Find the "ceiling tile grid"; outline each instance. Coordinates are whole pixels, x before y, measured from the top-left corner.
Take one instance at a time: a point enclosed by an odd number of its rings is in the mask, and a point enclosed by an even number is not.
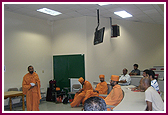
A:
[[[97,15],[97,9],[99,9],[99,11],[100,17],[104,17],[107,18],[111,17],[112,19],[129,20],[129,21],[153,23],[160,24],[164,24],[164,13],[160,7],[156,4],[111,4],[103,6],[99,6],[98,4],[53,4],[49,3],[51,4],[4,4],[4,10],[16,13],[33,17],[38,18],[45,20],[58,20],[62,19],[79,17],[86,16],[91,16],[96,17]],[[47,14],[44,14],[35,10],[42,8],[44,7],[61,12],[63,14],[56,16],[53,17]],[[123,19],[118,16],[117,16],[113,13],[116,11],[122,11],[120,10],[124,10],[128,12],[134,16],[132,17]]]

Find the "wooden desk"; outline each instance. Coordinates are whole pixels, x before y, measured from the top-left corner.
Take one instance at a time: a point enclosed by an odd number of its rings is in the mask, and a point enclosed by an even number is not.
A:
[[[12,111],[12,103],[11,98],[13,97],[22,96],[22,107],[24,112],[25,110],[24,97],[24,95],[22,91],[7,91],[9,92],[4,92],[4,99],[5,99],[9,98],[10,104],[10,111]]]

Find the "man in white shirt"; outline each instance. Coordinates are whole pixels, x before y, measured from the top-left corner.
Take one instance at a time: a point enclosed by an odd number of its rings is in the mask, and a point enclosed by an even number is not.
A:
[[[148,74],[151,81],[151,85],[158,93],[159,91],[159,86],[157,80],[155,78],[155,72],[153,70],[149,70]]]
[[[141,83],[141,87],[145,90],[145,99],[147,106],[146,110],[149,111],[163,111],[164,109],[164,104],[160,96],[156,90],[151,86],[151,81],[149,77],[144,77]]]
[[[119,83],[123,83],[121,84],[119,85],[130,85],[131,79],[130,75],[127,74],[128,71],[125,67],[123,70],[123,75],[120,77],[119,82]]]

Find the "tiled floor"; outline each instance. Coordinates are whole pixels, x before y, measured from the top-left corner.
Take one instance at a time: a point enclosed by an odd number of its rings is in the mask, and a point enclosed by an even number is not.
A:
[[[49,102],[43,101],[45,102],[42,102],[39,106],[40,111],[81,111],[83,107],[81,105],[80,107],[76,107],[72,108],[70,105],[70,103],[66,104],[61,103],[57,103],[57,104],[53,102]]]
[[[66,104],[61,103],[57,103],[57,104],[53,102],[42,101],[39,105],[39,110],[42,111],[81,111],[83,107],[82,106],[73,108],[71,108],[70,103]],[[15,107],[14,109],[13,107],[13,111],[22,111],[22,107]],[[5,111],[9,111],[9,109],[5,109]],[[26,112],[26,107],[25,110]]]
[[[57,103],[57,104],[53,102],[44,101],[41,101],[40,105],[39,103],[39,107],[40,111],[81,111],[83,107],[82,106],[73,108],[71,108],[70,103],[66,104],[61,103]],[[13,108],[13,111],[22,111],[22,107],[20,106],[21,107],[17,107]],[[160,92],[162,93],[161,96],[164,101],[164,92]],[[9,111],[9,108],[5,108],[4,112],[5,111]],[[25,110],[26,112],[26,107]]]

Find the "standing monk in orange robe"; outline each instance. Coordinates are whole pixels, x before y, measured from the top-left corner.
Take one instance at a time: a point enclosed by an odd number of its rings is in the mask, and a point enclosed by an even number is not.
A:
[[[111,105],[116,106],[120,103],[123,98],[123,93],[120,85],[118,85],[119,78],[120,77],[116,75],[112,75],[111,78],[110,84],[111,84],[113,88],[112,89],[108,96],[105,98],[105,101],[107,105]],[[112,107],[111,109],[113,109]]]
[[[82,101],[84,98],[87,90],[93,90],[91,83],[89,81],[85,81],[81,76],[78,80],[83,86],[83,88],[81,89],[75,94],[73,102],[69,105],[71,105],[71,107],[79,106],[79,105]]]
[[[39,111],[39,105],[41,97],[40,90],[40,81],[37,73],[34,72],[34,70],[33,66],[29,66],[28,69],[29,73],[26,74],[23,78],[22,86],[23,94],[27,95],[26,96],[26,101],[27,111]]]
[[[103,75],[99,75],[100,81],[101,82],[97,84],[95,90],[87,90],[85,97],[82,102],[84,105],[85,100],[86,100],[91,97],[96,97],[94,96],[99,97],[99,93],[100,94],[107,94],[108,88],[107,84],[104,80],[105,76]],[[100,97],[104,99],[105,97],[100,96]]]

